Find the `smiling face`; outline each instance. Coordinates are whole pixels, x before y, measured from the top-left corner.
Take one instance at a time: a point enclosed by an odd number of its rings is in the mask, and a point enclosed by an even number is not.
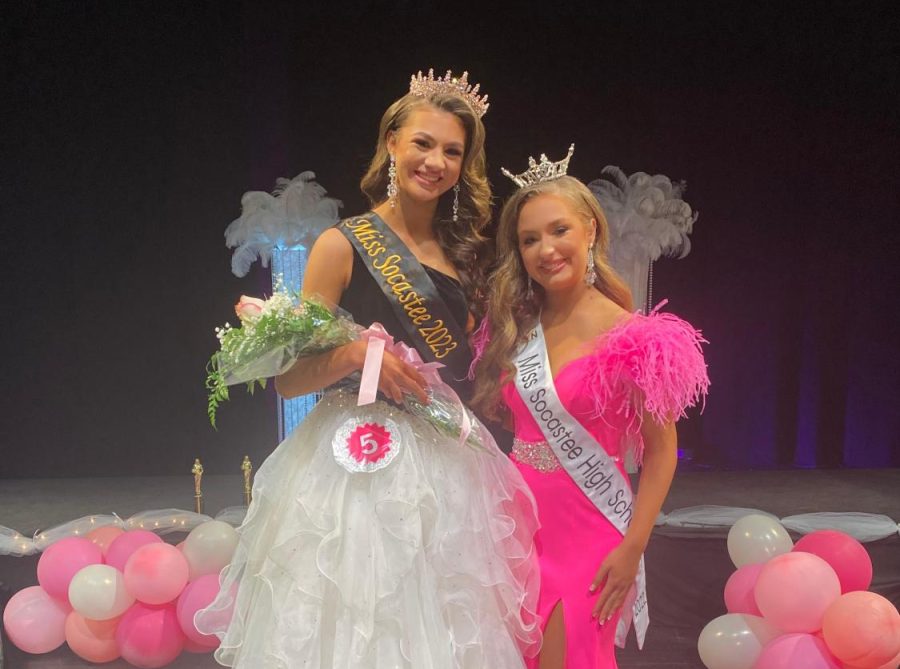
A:
[[[517,232],[518,249],[525,269],[529,276],[549,293],[567,291],[582,286],[587,264],[588,249],[593,242],[596,222],[591,218],[588,225],[565,197],[551,193],[543,193],[528,200],[521,208],[518,219]]]
[[[411,113],[402,127],[391,133],[388,139],[388,151],[396,157],[397,185],[400,193],[418,202],[429,202],[435,200],[454,186],[459,179],[462,170],[466,136],[464,124],[456,115],[429,105],[425,105]]]

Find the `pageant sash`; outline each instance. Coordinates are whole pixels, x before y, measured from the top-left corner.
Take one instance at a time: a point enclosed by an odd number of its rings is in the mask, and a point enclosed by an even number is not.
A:
[[[633,497],[630,485],[611,457],[589,432],[566,410],[558,396],[553,382],[542,328],[539,323],[517,355],[515,385],[521,397],[562,466],[587,497],[624,537],[632,516]],[[642,555],[634,585],[626,597],[616,631],[615,643],[623,648],[633,619],[639,647],[642,648],[649,623],[644,562]]]
[[[372,211],[362,216],[346,219],[340,222],[337,227],[347,237],[390,303],[411,344],[418,350],[426,362],[441,362],[457,381],[467,377],[471,357],[464,330],[456,320],[422,265],[385,222]]]

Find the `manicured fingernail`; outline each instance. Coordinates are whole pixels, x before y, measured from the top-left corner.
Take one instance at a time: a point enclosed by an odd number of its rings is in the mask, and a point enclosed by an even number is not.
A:
[[[591,585],[589,588],[589,594],[595,592],[596,588],[596,586],[595,585]]]

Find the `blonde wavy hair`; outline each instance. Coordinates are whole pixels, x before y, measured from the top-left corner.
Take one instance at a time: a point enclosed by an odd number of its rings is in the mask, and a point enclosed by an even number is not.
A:
[[[428,105],[450,113],[459,118],[465,129],[465,142],[460,179],[458,221],[454,222],[452,216],[453,189],[449,190],[439,200],[434,223],[435,233],[439,242],[458,273],[472,310],[479,316],[484,313],[486,271],[490,260],[490,242],[481,232],[490,223],[492,194],[486,174],[485,141],[485,128],[480,118],[463,98],[453,94],[442,93],[424,97],[408,94],[397,100],[386,110],[381,120],[375,152],[368,169],[360,183],[360,188],[373,208],[387,200],[389,156],[387,144],[389,134],[402,128],[412,112]]]
[[[476,385],[472,405],[490,418],[498,419],[502,418],[500,388],[516,372],[512,360],[515,353],[537,321],[544,298],[544,291],[535,281],[532,298],[528,297],[528,276],[520,255],[518,239],[518,223],[521,210],[527,202],[540,195],[551,194],[564,198],[585,226],[589,226],[592,218],[596,221],[596,232],[593,250],[596,276],[594,287],[624,309],[633,311],[633,303],[629,288],[608,263],[609,232],[608,224],[598,201],[587,187],[574,177],[565,176],[555,180],[534,184],[520,189],[504,204],[497,231],[497,265],[491,276],[485,327],[489,338],[483,349],[475,370]]]

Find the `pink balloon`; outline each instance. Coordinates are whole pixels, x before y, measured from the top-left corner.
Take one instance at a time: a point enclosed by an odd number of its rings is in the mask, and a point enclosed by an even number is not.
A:
[[[116,633],[116,641],[123,659],[135,666],[145,669],[155,669],[167,665],[179,655],[183,648],[185,638],[178,623],[174,605],[152,606],[136,602],[124,615],[120,621]]]
[[[843,662],[865,669],[874,669],[889,661],[900,652],[900,614],[891,602],[880,595],[870,592],[854,591],[843,595],[829,607],[825,614],[823,626],[824,638],[831,652]]]
[[[106,525],[95,529],[89,532],[85,537],[99,547],[105,556],[112,541],[119,536],[124,533],[123,529],[114,525]]]
[[[145,530],[131,530],[124,533],[115,538],[109,546],[106,555],[106,563],[123,572],[128,559],[136,550],[142,546],[152,543],[162,543],[163,541],[159,536],[152,532]]]
[[[195,654],[200,654],[211,653],[217,648],[218,644],[211,646],[198,643],[186,637],[184,645],[184,651]]]
[[[120,617],[99,621],[87,619],[77,612],[73,610],[68,616],[65,623],[65,639],[72,651],[81,658],[90,662],[101,663],[113,661],[120,656],[115,636]]]
[[[758,616],[762,615],[756,602],[754,594],[754,589],[763,565],[758,563],[745,565],[737,569],[729,578],[725,585],[724,596],[727,612],[732,613],[740,613]]]
[[[805,535],[794,546],[793,550],[815,554],[824,560],[833,568],[839,579],[842,593],[867,590],[871,584],[873,569],[869,554],[861,543],[847,534],[832,530],[821,530]]]
[[[86,566],[103,563],[103,557],[101,549],[87,539],[80,537],[69,537],[55,542],[45,550],[38,561],[37,572],[38,582],[47,593],[56,598],[67,601],[69,585],[74,575]]]
[[[809,634],[796,633],[780,636],[764,647],[753,669],[841,669],[840,663],[829,651],[825,643],[821,639]]]
[[[776,627],[787,632],[804,632],[813,633],[821,629],[825,611],[840,595],[840,583],[833,569],[824,560],[813,554],[802,552],[791,552],[774,557],[763,566],[754,589],[755,600],[763,616]]]
[[[132,554],[125,565],[124,576],[125,587],[137,600],[149,604],[159,605],[175,600],[188,582],[189,566],[185,557],[176,547],[163,542],[153,542],[140,547]]]
[[[59,647],[65,640],[65,625],[66,617],[71,610],[67,602],[52,597],[39,586],[30,586],[16,593],[9,601],[3,613],[3,621],[8,637],[16,647],[28,653],[37,654],[47,653]]]
[[[900,666],[900,653],[892,659],[892,660],[878,667],[877,669],[898,669]],[[861,667],[845,663],[843,665],[843,669],[868,669],[870,668]]]
[[[181,628],[187,638],[193,642],[208,649],[217,647],[219,643],[218,636],[201,634],[194,625],[194,616],[199,609],[207,607],[215,598],[219,591],[218,575],[204,575],[189,584],[179,598],[176,611]]]

